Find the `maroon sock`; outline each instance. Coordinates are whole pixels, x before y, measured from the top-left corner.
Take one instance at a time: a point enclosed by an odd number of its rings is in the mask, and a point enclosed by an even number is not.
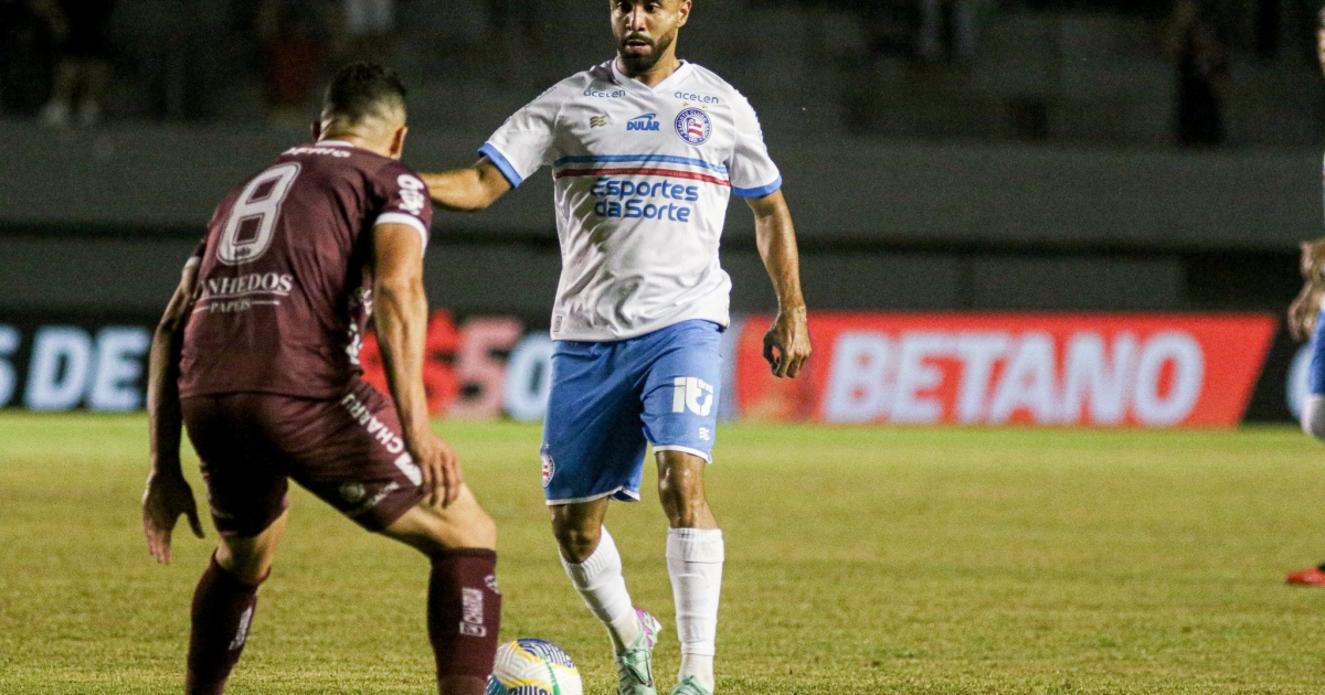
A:
[[[258,586],[266,577],[253,584],[223,569],[213,557],[196,588],[192,605],[192,627],[187,663],[186,693],[193,695],[222,694],[227,677],[240,656],[247,637],[256,603]]]
[[[446,551],[433,557],[429,586],[427,616],[429,637],[435,653],[439,687],[445,691],[482,693],[487,676],[491,673],[499,631],[501,598],[495,578],[496,553],[490,549],[461,548]]]

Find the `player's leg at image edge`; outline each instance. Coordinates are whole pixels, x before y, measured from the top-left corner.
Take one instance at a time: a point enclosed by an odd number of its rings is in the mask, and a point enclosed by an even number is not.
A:
[[[417,549],[429,558],[431,563],[426,613],[428,634],[435,656],[439,692],[445,695],[483,695],[487,679],[492,670],[500,626],[501,598],[496,579],[496,525],[479,504],[468,487],[462,484],[458,498],[446,509],[424,505],[414,506],[383,530],[383,534]]]
[[[652,695],[656,694],[652,670],[652,653],[662,626],[649,612],[634,607],[625,583],[621,558],[613,538],[602,522],[609,499],[604,498],[590,502],[552,506],[555,533],[561,548],[561,560],[568,577],[591,611],[606,628],[613,645],[618,674],[618,693],[622,695]],[[573,563],[566,555],[582,561]]]
[[[1320,440],[1325,440],[1325,396],[1315,394],[1316,382],[1314,374],[1317,368],[1314,354],[1312,367],[1313,375],[1313,395],[1308,396],[1303,405],[1301,424],[1305,433]],[[1285,582],[1290,585],[1301,586],[1316,586],[1325,587],[1325,562],[1321,564],[1288,573],[1285,578]]]
[[[193,694],[221,693],[229,674],[241,655],[256,606],[258,586],[266,579],[266,575],[253,580],[245,579],[223,569],[213,557],[195,589],[192,605],[192,624],[187,661],[186,692]]]
[[[500,625],[501,598],[495,578],[495,528],[466,488],[458,502],[460,508],[447,515],[422,506],[412,508],[381,532],[419,550],[430,558],[431,565],[426,613],[428,634],[436,660],[438,690],[445,695],[483,695],[493,662]],[[193,600],[186,692],[192,695],[222,694],[228,677],[240,657],[253,621],[259,585],[268,578],[275,548],[284,532],[286,513],[254,537],[222,537],[222,542],[199,582]]]
[[[1317,318],[1311,341],[1311,358],[1308,372],[1309,394],[1304,401],[1301,416],[1301,427],[1306,434],[1320,441],[1325,441],[1325,319],[1325,312]],[[1325,562],[1319,565],[1288,573],[1285,578],[1286,584],[1300,586],[1325,586]]]
[[[242,654],[255,613],[259,586],[270,576],[275,551],[284,533],[288,512],[282,511],[274,521],[252,535],[224,534],[195,590],[191,612],[191,629],[187,661],[186,692],[192,695],[210,695],[222,693],[229,675]]]
[[[711,695],[715,689],[714,660],[716,652],[716,634],[725,550],[723,536],[709,507],[703,485],[703,471],[708,462],[703,458],[676,450],[657,450],[659,469],[659,494],[670,523],[666,546],[667,567],[673,591],[681,659],[676,687],[671,691],[672,695]]]

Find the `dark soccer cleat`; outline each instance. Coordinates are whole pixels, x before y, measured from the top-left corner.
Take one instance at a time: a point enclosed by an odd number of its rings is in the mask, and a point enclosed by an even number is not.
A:
[[[1325,587],[1325,563],[1287,574],[1285,579],[1286,583],[1291,585],[1314,586],[1321,586]]]

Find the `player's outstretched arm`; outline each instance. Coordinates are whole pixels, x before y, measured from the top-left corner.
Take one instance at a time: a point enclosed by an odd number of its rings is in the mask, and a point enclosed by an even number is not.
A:
[[[512,188],[511,184],[494,164],[486,156],[471,166],[438,173],[420,174],[429,190],[433,202],[443,209],[464,212],[472,212],[485,209]]]
[[[770,364],[773,374],[780,378],[797,376],[812,351],[808,332],[806,307],[801,288],[798,250],[792,218],[783,194],[780,190],[767,196],[747,201],[754,214],[758,251],[772,282],[779,304],[778,315],[764,338],[764,357]]]
[[[191,489],[183,476],[179,455],[182,427],[178,388],[179,357],[184,328],[190,312],[197,273],[197,264],[189,263],[183,271],[180,282],[155,331],[149,355],[148,402],[151,468],[143,500],[143,526],[150,553],[161,563],[169,562],[172,531],[181,514],[186,516],[195,535],[204,537]]]
[[[427,302],[422,280],[423,243],[417,229],[403,224],[379,224],[374,229],[374,319],[392,397],[400,418],[406,447],[422,472],[422,487],[428,495],[427,504],[449,506],[459,495],[463,478],[454,450],[431,430],[422,373],[428,315]]]
[[[1287,322],[1291,335],[1298,340],[1306,340],[1312,335],[1321,307],[1322,296],[1325,296],[1325,239],[1301,243],[1300,272],[1305,281],[1302,290],[1290,305],[1287,314]]]

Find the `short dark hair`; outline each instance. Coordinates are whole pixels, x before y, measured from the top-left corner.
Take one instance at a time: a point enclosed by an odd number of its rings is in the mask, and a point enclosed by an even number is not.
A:
[[[345,66],[338,71],[325,93],[323,104],[324,116],[342,119],[350,123],[358,123],[366,117],[382,113],[384,109],[394,109],[405,110],[406,89],[395,71],[380,64],[357,62]]]

